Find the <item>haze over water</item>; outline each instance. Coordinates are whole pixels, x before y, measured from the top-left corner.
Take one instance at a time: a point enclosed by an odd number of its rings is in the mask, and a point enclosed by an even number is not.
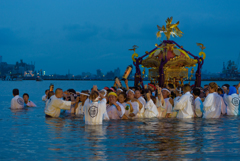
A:
[[[237,159],[240,157],[240,145],[239,117],[225,117],[217,119],[157,119],[126,120],[110,121],[104,121],[102,126],[85,126],[84,121],[80,118],[68,116],[64,116],[60,118],[45,118],[44,109],[44,104],[41,100],[41,96],[48,87],[50,83],[54,83],[55,88],[60,87],[64,89],[73,88],[80,91],[84,89],[90,89],[93,84],[97,84],[100,89],[106,86],[111,86],[113,82],[109,81],[105,82],[101,81],[96,82],[92,81],[47,81],[39,82],[31,81],[13,82],[0,81],[1,88],[0,101],[1,108],[0,121],[1,128],[0,137],[1,146],[0,147],[0,159],[15,160],[22,160],[24,159],[31,160],[35,159],[40,160],[77,160],[89,159],[108,160],[126,160],[139,159],[143,160],[170,159]],[[38,107],[20,111],[11,111],[9,107],[12,96],[12,88],[19,88],[20,94],[29,93],[31,100],[38,105]],[[239,82],[218,82],[220,86],[225,83],[236,84]],[[134,82],[129,82],[130,86]],[[209,82],[203,82],[204,85]]]

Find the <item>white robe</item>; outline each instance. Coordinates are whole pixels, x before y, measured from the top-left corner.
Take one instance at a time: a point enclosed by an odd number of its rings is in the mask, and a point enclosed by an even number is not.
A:
[[[144,114],[146,103],[145,99],[141,96],[141,97],[138,98],[139,102],[142,104],[142,108],[141,109],[138,113],[136,117],[139,118],[144,118]]]
[[[221,104],[222,102],[221,108],[221,112],[223,115],[227,113],[227,107],[223,97],[219,97],[221,98]]]
[[[156,98],[156,104],[158,112],[158,116],[156,117],[160,118],[165,117],[167,112],[165,100],[163,104],[162,105],[162,100],[161,99],[159,100],[157,96]]]
[[[200,98],[198,96],[194,101],[195,109],[195,113],[197,117],[202,117],[203,113],[203,104]]]
[[[177,113],[177,118],[190,118],[194,117],[194,110],[193,112],[194,106],[194,99],[192,95],[192,94],[189,93],[191,92],[186,92],[185,94],[181,96],[181,98],[177,101],[174,102],[175,108],[174,106],[174,110],[179,110],[178,115]]]
[[[31,101],[28,101],[28,103],[24,105],[27,107],[37,107],[36,104]]]
[[[146,104],[145,108],[144,117],[145,118],[151,118],[159,116],[158,115],[158,111],[156,106],[152,100],[151,98]]]
[[[226,102],[227,106],[227,115],[238,115],[239,103],[239,96],[235,93],[231,95],[224,95],[224,101]]]
[[[78,115],[84,115],[84,106],[83,106],[81,101],[80,103],[79,101],[78,106],[76,109],[75,114]]]
[[[59,117],[61,109],[68,110],[70,110],[71,106],[71,101],[65,101],[59,98],[57,98],[54,94],[48,101],[47,107],[45,109],[45,114],[46,114],[53,117]]]
[[[131,103],[133,108],[133,112],[131,112],[135,114],[135,118],[139,112],[139,106],[138,102],[131,102],[130,100],[130,104]]]
[[[175,110],[173,106],[172,114],[171,117],[174,118],[176,118],[178,113],[178,110]],[[174,98],[174,102],[179,101],[179,99],[182,97],[178,96]]]
[[[18,95],[16,95],[16,96],[12,98],[11,103],[11,109],[23,109],[24,107],[24,102],[23,98]]]
[[[46,94],[42,96],[42,101],[47,101],[47,99]]]
[[[218,93],[214,92],[214,93],[207,94],[209,95],[206,97],[204,102],[203,103],[204,108],[203,109],[204,111],[203,118],[219,118],[221,114],[221,108],[222,104],[220,96],[219,97]]]
[[[107,112],[109,119],[121,119],[125,112],[125,109],[121,103],[117,102],[116,103],[120,106],[121,110],[122,111],[118,111],[116,106],[114,105],[110,105],[112,106],[108,107]]]
[[[105,98],[103,99],[102,100],[97,102],[93,102],[87,103],[85,107],[84,106],[84,110],[85,118],[84,116],[85,122],[85,124],[92,125],[98,125],[102,124],[103,118],[103,114],[105,113],[106,109],[106,103],[107,103]]]

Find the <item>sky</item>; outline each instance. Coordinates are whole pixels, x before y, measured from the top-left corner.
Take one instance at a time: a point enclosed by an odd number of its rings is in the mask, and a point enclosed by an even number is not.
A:
[[[128,65],[132,64],[131,56],[133,52],[128,50],[134,45],[140,46],[136,51],[140,56],[153,49],[160,40],[156,38],[157,26],[165,25],[165,20],[169,17],[173,16],[173,24],[180,20],[179,28],[185,34],[180,38],[170,38],[195,55],[199,55],[200,49],[195,43],[203,43],[205,47],[206,58],[202,69],[212,72],[221,72],[223,62],[230,60],[238,61],[238,56],[240,52],[239,46],[240,10],[239,12],[240,1],[212,0],[153,0],[149,1],[143,0],[123,0],[119,1],[113,0],[28,0],[21,1],[13,0],[0,0],[0,51],[3,61],[11,64],[15,63],[21,59],[27,63],[35,62],[36,69],[41,69],[48,74],[66,74],[69,68],[71,73],[77,75],[83,72],[90,72],[96,74],[96,69],[100,69],[105,73],[120,67],[122,74]]]

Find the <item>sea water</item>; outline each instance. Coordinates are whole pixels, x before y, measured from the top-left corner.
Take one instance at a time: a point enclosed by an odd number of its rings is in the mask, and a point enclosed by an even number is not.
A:
[[[227,116],[217,119],[202,119],[198,118],[190,119],[152,119],[126,120],[104,121],[102,126],[86,126],[81,118],[70,116],[63,116],[59,118],[45,118],[44,109],[44,104],[41,100],[45,90],[49,87],[50,83],[54,84],[55,88],[62,88],[64,91],[72,87],[78,91],[89,89],[94,85],[98,85],[99,89],[108,86],[112,86],[113,82],[107,81],[45,81],[41,82],[31,81],[13,81],[9,82],[5,81],[0,81],[1,90],[0,95],[0,105],[1,109],[0,116],[0,160],[98,160],[158,160],[162,159],[167,160],[175,160],[184,159],[191,160],[214,159],[220,160],[239,159],[240,155],[240,118]],[[20,95],[27,92],[30,96],[30,100],[34,102],[38,107],[13,112],[10,108],[10,102],[12,97],[12,89],[17,87],[20,91]],[[227,83],[231,85],[237,84],[238,82],[216,82],[220,85]],[[203,85],[209,83],[203,81]],[[128,83],[132,85],[133,81]]]

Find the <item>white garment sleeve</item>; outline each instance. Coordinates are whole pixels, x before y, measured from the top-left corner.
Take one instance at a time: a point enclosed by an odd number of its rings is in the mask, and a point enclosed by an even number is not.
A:
[[[121,111],[119,111],[117,110],[118,113],[121,118],[125,113],[125,109],[124,106],[120,103],[117,102],[118,106],[119,105],[121,109]]]
[[[156,106],[152,100],[151,98],[146,104],[146,110],[148,110],[152,112],[157,116],[158,115],[158,111]]]
[[[201,106],[201,102],[199,100],[195,100],[195,112],[198,117],[201,117],[202,115],[201,107],[199,106]]]
[[[66,101],[59,99],[54,99],[56,100],[52,100],[54,101],[53,104],[57,107],[61,109],[70,110],[71,108],[71,101]]]
[[[174,110],[181,110],[185,108],[186,107],[187,99],[186,101],[187,97],[188,96],[182,95],[180,99],[178,101],[174,101],[174,106],[175,104]]]
[[[208,110],[213,111],[216,109],[213,107],[213,96],[214,98],[213,94],[209,94],[205,99],[203,103],[204,109],[204,111],[210,111]]]
[[[106,104],[107,102],[105,98],[101,100],[99,104],[100,104],[100,106],[102,109],[101,108],[102,112],[102,116],[106,111]]]
[[[46,95],[42,96],[42,101],[46,101],[47,99]]]

